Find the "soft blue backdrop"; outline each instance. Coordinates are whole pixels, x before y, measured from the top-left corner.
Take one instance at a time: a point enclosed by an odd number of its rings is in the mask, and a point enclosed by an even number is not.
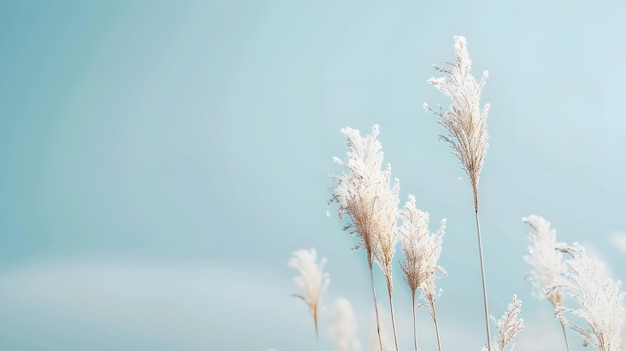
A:
[[[330,219],[325,214],[332,184],[327,174],[342,171],[331,159],[347,151],[339,129],[348,125],[367,133],[375,122],[380,124],[384,154],[400,181],[402,198],[415,193],[420,208],[430,212],[433,224],[445,216],[449,221],[440,262],[450,274],[438,281],[444,292],[438,304],[444,347],[450,350],[479,350],[484,342],[479,270],[469,186],[456,178],[464,175],[446,144],[436,141],[443,130],[421,106],[423,102],[447,105],[448,100],[425,82],[435,73],[431,65],[453,59],[453,35],[465,35],[476,73],[491,71],[483,99],[493,104],[489,118],[490,146],[481,180],[482,222],[491,313],[501,315],[514,292],[522,299],[527,328],[519,337],[517,350],[562,350],[560,329],[547,302],[532,298],[525,280],[526,227],[520,218],[536,212],[551,220],[561,241],[580,241],[607,262],[616,278],[625,279],[626,183],[626,125],[623,105],[626,97],[626,31],[623,2],[524,1],[515,6],[503,1],[306,2],[284,1],[0,1],[0,350],[314,350],[313,326],[304,303],[291,297],[294,271],[285,265],[294,249],[315,247],[327,260],[332,283],[325,298],[321,324],[323,349],[330,349],[327,332],[334,298],[345,295],[356,307],[361,341],[367,351],[373,327],[368,275],[363,251],[349,251],[355,241],[342,231],[332,207]],[[410,299],[397,270],[395,292],[402,349],[411,347]],[[427,350],[436,347],[427,310],[419,310],[421,344]],[[579,349],[579,338],[570,333],[571,343]]]

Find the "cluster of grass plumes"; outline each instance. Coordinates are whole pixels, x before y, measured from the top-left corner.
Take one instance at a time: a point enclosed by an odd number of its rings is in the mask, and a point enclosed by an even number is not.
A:
[[[534,230],[528,235],[532,244],[529,248],[529,255],[525,257],[528,263],[533,267],[528,280],[535,288],[539,288],[542,295],[546,297],[554,307],[555,313],[562,326],[567,350],[569,349],[565,327],[569,328],[581,335],[585,346],[590,345],[597,350],[606,351],[619,351],[622,345],[621,330],[623,324],[624,312],[623,302],[624,294],[621,290],[621,282],[613,280],[608,274],[602,262],[588,255],[585,248],[577,243],[570,245],[556,241],[556,232],[543,217],[533,215],[523,219]],[[586,326],[578,324],[579,319],[584,322]],[[575,305],[568,305],[566,298]]]
[[[481,110],[480,103],[481,91],[485,84],[488,72],[484,70],[481,82],[476,81],[471,72],[471,61],[468,54],[466,38],[458,35],[455,39],[456,60],[448,63],[449,68],[436,67],[434,68],[445,76],[438,78],[432,78],[427,81],[452,99],[449,109],[445,111],[440,106],[436,111],[424,102],[424,108],[432,112],[439,117],[439,123],[448,130],[448,135],[440,135],[441,139],[449,143],[454,154],[458,159],[469,178],[473,197],[482,285],[486,334],[488,349],[491,350],[491,338],[489,324],[489,317],[487,291],[479,216],[479,206],[478,185],[488,145],[488,137],[486,120],[490,104],[485,104]]]
[[[438,265],[437,261],[441,253],[442,238],[445,228],[445,219],[437,233],[431,234],[428,228],[428,214],[416,208],[416,198],[411,194],[403,209],[399,209],[399,182],[396,178],[392,183],[390,164],[383,167],[382,146],[378,140],[379,126],[375,124],[370,135],[362,136],[358,130],[347,127],[341,130],[346,139],[348,148],[346,162],[335,156],[335,162],[346,166],[348,172],[330,177],[336,183],[330,202],[337,202],[339,219],[350,217],[344,229],[359,238],[358,247],[365,249],[370,276],[377,327],[378,346],[382,351],[383,345],[380,329],[380,321],[373,272],[374,261],[381,268],[386,280],[391,318],[396,351],[399,350],[393,303],[393,261],[398,233],[400,236],[405,259],[400,265],[411,294],[414,326],[414,349],[418,349],[415,312],[416,308],[416,294],[419,290],[434,322],[439,350],[442,349],[434,303],[439,294],[435,286],[436,272],[445,274],[445,270]],[[486,118],[488,105],[480,112],[480,91],[484,85],[484,77],[478,84],[471,74],[471,66],[464,37],[455,37],[457,60],[450,64],[450,69],[436,68],[446,76],[428,81],[454,100],[448,112],[435,112],[440,118],[440,123],[449,131],[449,135],[440,137],[449,143],[470,178],[474,201],[482,277],[483,297],[487,330],[487,345],[490,350],[489,320],[478,214],[478,199],[477,188],[487,146]]]
[[[624,294],[621,290],[621,281],[615,281],[609,277],[602,262],[587,255],[584,247],[576,243],[572,246],[561,249],[571,257],[565,261],[569,271],[555,282],[554,287],[560,289],[578,305],[578,307],[559,306],[557,313],[558,318],[566,325],[583,336],[585,344],[591,344],[596,350],[607,351],[617,351],[621,349],[622,342],[621,335],[624,312],[623,304]],[[587,322],[588,327],[580,326],[568,317],[568,313]]]
[[[431,232],[429,228],[429,213],[418,208],[418,197],[410,194],[403,208],[399,207],[399,180],[391,176],[391,166],[384,163],[382,146],[378,138],[380,127],[374,124],[369,135],[361,135],[359,130],[348,127],[341,129],[348,145],[345,161],[335,156],[334,161],[346,167],[343,173],[331,176],[334,185],[330,202],[336,204],[339,219],[345,223],[343,229],[358,239],[356,247],[365,250],[369,270],[376,325],[372,349],[381,350],[399,349],[394,310],[393,291],[394,260],[397,242],[401,244],[402,258],[397,261],[410,294],[413,322],[413,348],[418,351],[417,310],[419,306],[426,306],[434,324],[438,350],[443,350],[435,304],[441,296],[441,289],[437,289],[436,281],[447,272],[438,264],[447,220],[442,220],[438,230]],[[624,311],[621,283],[610,278],[599,261],[588,257],[583,247],[577,244],[569,246],[556,241],[556,232],[544,218],[532,215],[522,219],[531,227],[529,253],[524,258],[532,268],[526,277],[536,295],[549,301],[563,331],[564,349],[569,351],[567,327],[583,336],[584,344],[601,351],[619,351],[622,343],[621,333]],[[480,97],[487,75],[486,70],[479,82],[473,77],[465,37],[455,37],[456,59],[445,68],[434,67],[445,76],[427,81],[453,99],[449,109],[425,107],[439,117],[439,122],[449,133],[439,137],[448,143],[469,178],[473,199],[485,319],[486,339],[482,350],[493,351],[513,350],[515,338],[524,327],[524,322],[520,315],[522,302],[515,295],[499,320],[489,314],[479,215],[478,184],[486,153],[488,136],[486,121],[489,104],[481,106]],[[327,274],[323,273],[324,259],[318,265],[315,251],[295,251],[290,266],[297,268],[302,274],[294,280],[304,293],[299,295],[308,305],[314,320],[316,336],[319,344],[318,311],[321,296],[328,284]],[[362,349],[356,336],[357,326],[350,302],[339,298],[335,303],[330,337],[336,350],[355,351]],[[379,313],[373,270],[375,264],[380,268],[385,278],[388,296],[393,342],[383,342],[382,321],[387,315]],[[493,339],[490,330],[490,322],[496,327],[497,334]]]
[[[414,347],[417,351],[416,304],[416,291],[421,290],[421,298],[425,301],[434,322],[438,346],[441,351],[441,342],[435,308],[435,300],[438,294],[435,284],[435,272],[446,274],[445,270],[437,263],[441,253],[442,237],[445,231],[445,218],[442,222],[440,229],[434,234],[430,234],[428,228],[429,214],[416,208],[416,198],[410,194],[408,199],[400,213],[402,224],[399,229],[405,261],[400,263],[401,268],[408,286],[411,292],[413,320]]]
[[[379,126],[375,124],[370,135],[363,137],[358,130],[348,127],[341,130],[346,139],[348,148],[346,165],[349,172],[331,177],[337,183],[331,200],[338,204],[339,218],[349,215],[351,222],[343,228],[360,239],[362,247],[366,250],[375,307],[380,346],[382,350],[382,340],[380,336],[380,319],[378,315],[377,301],[373,277],[373,262],[376,262],[384,274],[386,280],[396,348],[398,350],[398,343],[393,310],[392,291],[393,284],[392,273],[392,264],[396,243],[396,226],[398,214],[398,206],[399,182],[397,177],[391,187],[391,167],[388,163],[385,169],[381,169],[383,162],[383,156],[381,144],[377,139],[379,131]],[[339,158],[335,157],[336,163],[345,164]]]

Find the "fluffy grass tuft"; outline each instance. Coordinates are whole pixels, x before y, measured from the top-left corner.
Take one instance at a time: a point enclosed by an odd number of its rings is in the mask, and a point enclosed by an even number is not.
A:
[[[445,230],[445,218],[442,222],[440,229],[432,235],[428,230],[429,214],[416,208],[416,200],[413,195],[409,195],[408,200],[400,212],[400,217],[402,221],[402,225],[399,229],[403,252],[406,260],[400,263],[406,281],[411,291],[413,316],[414,342],[414,347],[417,351],[417,336],[415,311],[416,307],[416,293],[418,289],[422,292],[422,296],[434,321],[439,351],[441,349],[441,343],[435,309],[435,300],[438,295],[435,284],[435,272],[446,274],[445,270],[437,264],[441,251],[442,237]]]
[[[347,167],[349,172],[331,177],[336,183],[331,201],[337,202],[340,220],[345,214],[349,215],[351,222],[343,228],[361,239],[361,244],[366,251],[377,319],[378,331],[380,326],[373,276],[373,262],[377,263],[383,272],[386,279],[396,347],[398,351],[392,295],[393,282],[392,277],[392,263],[395,251],[399,197],[399,182],[397,178],[391,187],[391,167],[388,163],[385,169],[381,169],[383,162],[383,154],[381,144],[377,139],[379,132],[379,126],[374,124],[371,134],[363,137],[358,130],[348,127],[341,130],[346,139],[348,148],[347,155],[347,162],[339,161]],[[382,341],[379,336],[379,343],[382,349]]]
[[[565,261],[569,272],[560,276],[551,287],[563,291],[566,296],[572,298],[578,305],[577,309],[566,306],[557,306],[557,316],[564,325],[583,335],[585,346],[589,344],[599,351],[620,351],[622,346],[621,330],[623,325],[624,313],[623,301],[625,293],[621,291],[621,281],[616,281],[610,278],[602,262],[587,255],[585,248],[575,242],[572,246],[565,247],[561,249],[571,257]],[[587,327],[580,326],[571,319],[570,315],[581,319],[586,322]]]
[[[322,296],[330,284],[329,274],[322,271],[326,263],[326,258],[321,258],[319,264],[317,262],[317,254],[315,249],[309,250],[298,250],[293,252],[293,256],[289,261],[287,265],[298,270],[301,275],[294,277],[294,283],[300,288],[301,293],[293,295],[304,301],[307,305],[313,318],[318,350],[319,348],[319,335],[318,316],[319,302]]]
[[[566,267],[563,261],[563,253],[557,249],[564,244],[556,242],[556,231],[551,227],[549,222],[542,217],[537,215],[531,215],[522,219],[526,223],[534,230],[527,235],[532,245],[528,247],[529,255],[524,256],[525,261],[534,269],[525,278],[535,290],[535,294],[541,298],[548,298],[556,312],[563,303],[563,295],[562,291],[554,286],[557,278],[565,273]],[[566,349],[569,350],[569,345],[565,325],[561,319],[561,326],[563,333]]]
[[[498,331],[498,336],[494,343],[495,347],[494,351],[504,351],[506,347],[510,344],[517,334],[517,333],[523,329],[523,319],[518,318],[521,311],[521,300],[517,299],[517,295],[513,295],[512,301],[508,306],[507,310],[498,321],[492,315],[490,318],[495,325]],[[509,350],[509,351],[513,351],[515,345],[513,344]],[[483,351],[487,350],[485,347]]]

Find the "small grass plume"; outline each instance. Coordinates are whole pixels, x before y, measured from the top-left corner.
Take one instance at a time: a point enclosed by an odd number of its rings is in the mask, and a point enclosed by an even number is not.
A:
[[[330,283],[329,274],[323,271],[326,262],[326,258],[321,258],[318,265],[317,260],[317,254],[315,249],[309,250],[298,250],[293,252],[293,257],[289,260],[288,265],[298,270],[301,275],[294,277],[294,282],[301,290],[301,294],[294,294],[294,296],[302,299],[308,306],[314,321],[315,331],[317,343],[317,347],[319,350],[319,334],[318,317],[319,301]]]
[[[534,269],[525,278],[532,286],[539,297],[548,299],[556,312],[563,304],[563,295],[562,290],[554,286],[557,278],[566,273],[566,267],[563,261],[563,253],[557,249],[564,244],[556,242],[556,233],[555,229],[551,228],[550,223],[542,217],[537,215],[531,215],[522,219],[526,223],[534,230],[527,235],[532,245],[528,246],[529,255],[524,256],[525,261]],[[567,350],[569,350],[569,345],[565,328],[566,327],[561,319],[561,325]]]
[[[416,208],[416,200],[413,195],[409,195],[408,200],[400,212],[402,224],[399,230],[402,247],[406,261],[399,263],[411,292],[412,302],[414,342],[414,349],[418,349],[415,311],[416,307],[416,293],[418,289],[422,292],[421,296],[426,303],[434,322],[439,350],[441,351],[441,343],[435,309],[435,300],[438,295],[435,284],[435,271],[446,274],[445,270],[437,264],[441,251],[442,237],[445,230],[445,218],[442,222],[440,229],[435,234],[430,234],[428,229],[429,219],[429,214]]]
[[[452,99],[452,104],[446,112],[440,107],[436,111],[424,103],[424,108],[432,112],[439,117],[439,123],[448,130],[448,135],[440,135],[441,139],[449,143],[453,152],[458,158],[469,178],[473,194],[478,245],[481,270],[486,331],[488,348],[491,350],[488,303],[479,215],[478,186],[481,172],[488,145],[488,137],[486,120],[490,104],[485,104],[481,110],[480,103],[481,91],[485,84],[488,72],[484,71],[481,79],[478,83],[471,73],[471,61],[468,54],[466,38],[456,35],[455,40],[456,60],[448,64],[449,68],[435,66],[435,70],[443,74],[443,77],[430,79],[427,81]]]
[[[453,152],[458,158],[469,179],[475,196],[474,205],[478,207],[477,191],[480,175],[488,145],[488,137],[486,120],[490,104],[485,104],[481,110],[480,103],[481,91],[484,86],[489,72],[485,70],[481,79],[478,83],[471,73],[471,61],[468,54],[466,38],[456,35],[455,42],[456,60],[452,63],[448,63],[449,68],[447,69],[434,65],[435,70],[444,74],[444,77],[430,79],[427,81],[452,99],[452,104],[446,112],[440,107],[437,111],[424,104],[425,108],[439,117],[439,122],[448,132],[448,136],[440,135],[441,139],[449,143]]]
[[[511,343],[519,331],[523,330],[523,319],[517,319],[521,311],[521,300],[517,299],[517,295],[513,295],[512,301],[508,306],[507,310],[497,322],[494,317],[490,316],[491,321],[495,324],[498,331],[498,336],[495,341],[495,349],[490,349],[494,351],[504,351],[507,345]],[[509,350],[509,351],[513,351],[515,345],[513,344]],[[483,351],[487,350],[485,347]]]
[[[382,171],[383,157],[381,143],[377,139],[379,132],[379,126],[374,124],[371,134],[364,137],[360,135],[360,131],[348,127],[341,130],[346,139],[348,148],[347,155],[347,166],[349,173],[340,175],[330,176],[336,183],[331,200],[338,203],[339,218],[342,219],[344,215],[348,214],[352,222],[343,228],[360,239],[360,245],[366,250],[376,314],[378,332],[380,330],[380,324],[373,277],[373,262],[377,263],[383,272],[386,279],[392,318],[396,348],[398,348],[392,297],[392,262],[395,250],[398,212],[398,204],[399,182],[397,178],[391,188],[391,167],[388,163],[386,168]],[[336,163],[345,164],[339,158],[335,157]],[[379,343],[382,348],[382,341],[379,334]]]

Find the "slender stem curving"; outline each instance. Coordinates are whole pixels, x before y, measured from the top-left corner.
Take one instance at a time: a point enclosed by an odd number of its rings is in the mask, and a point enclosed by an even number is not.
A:
[[[562,321],[561,323],[562,329],[564,337],[565,344],[566,346],[566,350],[569,351],[569,348],[567,336],[565,327]]]
[[[382,340],[380,332],[380,326],[379,313],[377,303],[376,293],[374,284],[373,273],[373,266],[371,253],[368,252],[367,257],[368,255],[368,265],[370,273],[370,277],[371,281],[372,291],[374,302],[376,321],[378,339],[379,339],[380,350],[383,351]]]
[[[487,342],[488,350],[491,351],[491,343],[489,321],[488,303],[487,298],[487,292],[485,274],[483,254],[482,243],[478,210],[478,203],[477,188],[475,184],[473,187],[475,214],[476,225],[478,242],[479,256],[481,271],[483,298],[485,317],[485,321],[487,337]]]

